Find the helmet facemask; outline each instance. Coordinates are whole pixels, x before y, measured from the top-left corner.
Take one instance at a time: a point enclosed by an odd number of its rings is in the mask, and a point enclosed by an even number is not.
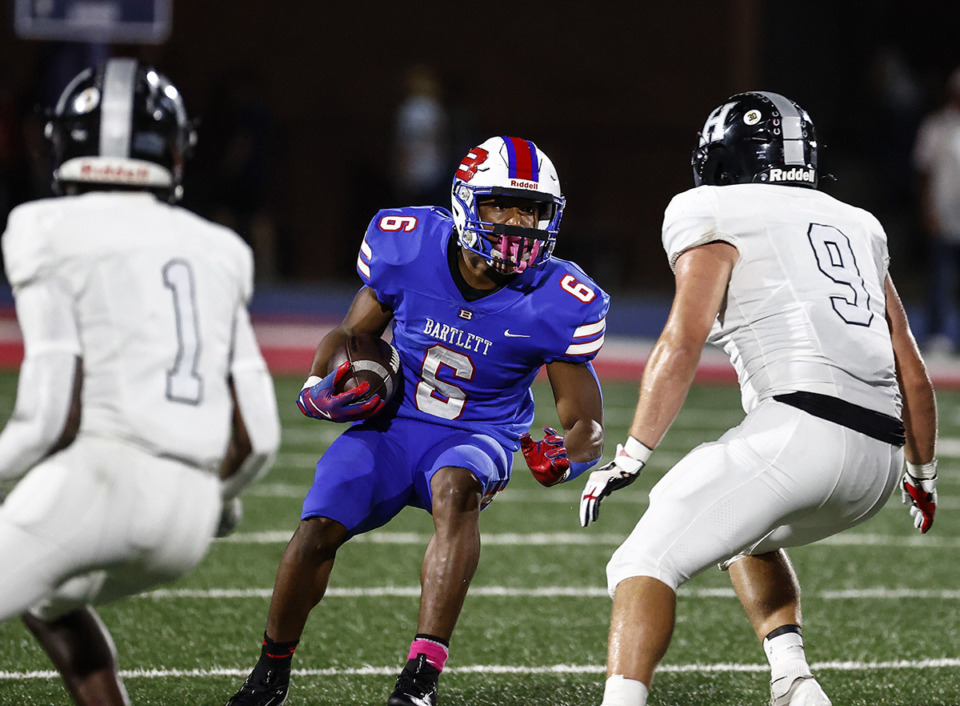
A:
[[[545,202],[540,194],[495,188],[482,188],[474,189],[462,183],[453,196],[455,205],[466,215],[462,231],[458,228],[459,244],[466,249],[481,256],[489,266],[499,272],[507,274],[521,273],[530,267],[537,267],[551,257],[556,243],[560,209],[553,199]],[[504,196],[534,202],[539,205],[538,228],[532,228],[481,220],[479,213],[480,201]]]

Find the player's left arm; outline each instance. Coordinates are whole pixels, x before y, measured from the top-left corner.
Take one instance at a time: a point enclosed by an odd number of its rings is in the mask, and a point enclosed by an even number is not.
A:
[[[557,361],[547,364],[546,369],[555,400],[559,420],[564,432],[565,443],[570,461],[576,463],[596,462],[602,454],[604,440],[602,398],[600,384],[591,363],[573,363]]]
[[[247,487],[266,474],[274,462],[280,443],[280,424],[275,391],[272,378],[260,352],[246,308],[241,306],[237,311],[229,382],[233,405],[231,436],[226,453],[220,467],[221,493],[224,503],[229,503]]]
[[[679,413],[692,384],[706,340],[724,302],[731,274],[739,256],[735,247],[723,241],[715,241],[689,249],[681,254],[675,264],[675,295],[667,321],[648,359],[641,380],[639,398],[627,441],[618,447],[614,460],[590,474],[581,497],[580,510],[581,525],[585,527],[598,517],[600,501],[612,492],[633,482]]]
[[[545,438],[535,442],[528,432],[520,437],[521,449],[527,464],[537,481],[548,487],[575,478],[596,464],[602,454],[604,434],[603,429],[602,398],[599,382],[590,362],[571,362],[558,360],[547,364],[546,369],[554,396],[562,433],[549,427],[544,427]]]
[[[80,393],[82,382],[82,365],[78,323],[75,318],[73,301],[69,293],[54,279],[38,278],[16,288],[17,317],[24,343],[25,356],[20,368],[16,401],[13,413],[0,435],[0,480],[15,480],[46,456],[69,445],[77,434],[80,422]]]
[[[937,503],[937,470],[936,447],[938,416],[934,389],[909,324],[906,313],[889,273],[885,279],[886,317],[890,331],[896,367],[896,373],[903,400],[902,413],[906,439],[904,450],[907,467],[901,483],[903,502],[909,504],[915,527],[925,533],[932,527]]]

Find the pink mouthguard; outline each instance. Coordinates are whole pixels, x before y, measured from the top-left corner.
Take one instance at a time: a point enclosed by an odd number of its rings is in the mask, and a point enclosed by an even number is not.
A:
[[[540,241],[519,236],[502,235],[500,239],[499,246],[502,258],[507,267],[512,267],[515,272],[521,273],[536,259],[540,249]],[[532,240],[532,245],[527,243]]]

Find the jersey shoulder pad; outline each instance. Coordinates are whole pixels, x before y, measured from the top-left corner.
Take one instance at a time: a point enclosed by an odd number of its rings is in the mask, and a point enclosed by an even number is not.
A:
[[[216,243],[216,251],[230,260],[230,266],[240,287],[240,296],[248,304],[253,294],[255,265],[253,249],[239,234],[230,228],[208,220],[188,210],[178,206],[169,206],[188,218],[196,219],[212,244]]]
[[[736,245],[727,234],[721,234],[719,211],[719,189],[730,189],[734,187],[727,187],[700,186],[675,195],[665,210],[662,228],[662,243],[672,268],[680,255],[687,250],[711,241],[720,239],[727,240]]]
[[[435,207],[407,207],[380,210],[369,224],[361,246],[357,262],[357,270],[363,280],[368,283],[376,280],[379,273],[387,269],[442,254],[446,241],[444,237],[453,229],[452,215],[443,209]]]
[[[57,250],[50,241],[54,232],[47,224],[57,219],[58,203],[56,199],[45,199],[20,205],[9,213],[7,227],[2,239],[2,248],[7,279],[11,285],[15,287],[26,283],[35,278],[52,266],[53,258]]]
[[[873,236],[886,242],[887,235],[883,226],[878,218],[870,212],[864,209],[853,206],[849,207],[858,215],[865,227]]]
[[[602,346],[605,334],[606,318],[610,303],[610,297],[600,286],[575,263],[553,257],[549,262],[549,276],[544,279],[539,288],[546,300],[543,310],[552,312],[551,318],[555,323],[562,350],[547,360],[563,360],[582,362],[594,358]]]

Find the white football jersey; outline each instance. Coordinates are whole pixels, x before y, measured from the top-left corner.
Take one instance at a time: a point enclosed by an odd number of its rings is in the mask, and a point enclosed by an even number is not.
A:
[[[807,391],[831,396],[893,416],[900,417],[900,394],[895,375],[891,339],[885,316],[884,284],[889,260],[885,233],[876,218],[863,210],[845,204],[817,190],[780,185],[744,184],[718,187],[702,186],[677,195],[667,207],[661,236],[672,267],[683,251],[713,241],[725,241],[736,247],[740,256],[733,270],[725,304],[707,340],[726,351],[738,374],[744,410],[750,412],[762,400],[791,391]]]
[[[149,452],[215,468],[225,452],[230,432],[233,407],[228,387],[235,322],[252,294],[252,251],[235,233],[145,193],[99,192],[27,203],[12,211],[3,244],[6,272],[15,293],[35,281],[49,281],[66,290],[73,302],[77,331],[77,354],[83,358],[81,434],[118,438],[138,444]]]

